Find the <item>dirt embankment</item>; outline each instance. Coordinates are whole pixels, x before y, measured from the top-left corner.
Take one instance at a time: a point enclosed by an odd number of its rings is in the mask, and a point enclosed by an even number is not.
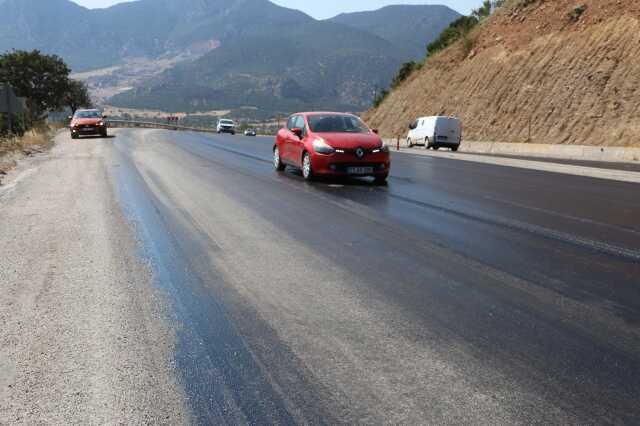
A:
[[[384,135],[392,137],[406,135],[408,123],[418,116],[431,115],[457,115],[463,119],[466,140],[619,146],[640,146],[640,15],[640,2],[633,0],[514,0],[471,33],[472,49],[467,51],[460,43],[426,61],[425,65],[387,98],[379,108],[369,111],[365,118]],[[584,6],[583,12],[576,11],[576,6]]]
[[[34,130],[25,133],[23,137],[7,138],[0,137],[0,185],[2,182],[2,177],[10,170],[15,167],[19,159],[39,153],[43,152],[48,149],[53,145],[53,141],[54,129],[46,128]]]

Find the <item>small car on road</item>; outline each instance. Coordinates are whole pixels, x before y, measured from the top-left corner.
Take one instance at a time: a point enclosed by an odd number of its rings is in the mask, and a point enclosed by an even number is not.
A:
[[[310,180],[318,176],[363,176],[374,177],[376,184],[385,184],[390,171],[390,156],[389,149],[374,130],[370,129],[360,118],[352,114],[331,112],[305,112],[292,115],[288,120],[286,126],[278,132],[273,149],[273,160],[276,170],[283,171],[287,165],[301,169],[304,180]]]
[[[236,131],[236,126],[234,121],[230,119],[220,119],[218,122],[216,130],[218,134],[223,133],[228,133],[234,135],[235,135]]]
[[[257,130],[252,128],[244,130],[244,135],[246,136],[250,136],[254,137],[257,136]]]
[[[425,149],[434,148],[432,149],[437,150],[442,147],[449,148],[454,152],[458,150],[461,143],[462,131],[462,126],[460,121],[457,117],[437,116],[421,117],[414,121],[409,127],[409,132],[407,136],[407,143],[409,147],[416,145],[424,145]]]
[[[72,139],[77,139],[81,136],[87,136],[91,135],[95,136],[108,137],[107,123],[104,120],[108,117],[103,115],[98,109],[83,109],[81,110],[77,110],[71,118],[71,121],[69,126]]]

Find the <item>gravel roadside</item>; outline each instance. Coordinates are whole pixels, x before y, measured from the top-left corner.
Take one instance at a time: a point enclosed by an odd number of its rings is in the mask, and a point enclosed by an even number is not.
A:
[[[108,174],[111,158],[113,140],[95,139],[71,142],[65,133],[59,133],[56,147],[49,153],[26,160],[7,176],[0,190],[0,359],[0,424],[187,424],[190,420],[186,399],[173,367],[174,331],[167,322],[163,297],[154,287],[150,270],[136,255],[136,241],[117,204]]]

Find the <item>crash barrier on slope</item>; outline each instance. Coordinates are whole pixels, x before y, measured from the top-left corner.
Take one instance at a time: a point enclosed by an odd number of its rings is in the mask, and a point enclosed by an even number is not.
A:
[[[212,133],[216,133],[216,130],[212,128],[203,128],[183,126],[175,124],[166,124],[154,122],[135,121],[127,120],[114,120],[110,119],[106,121],[109,127],[114,128],[145,128],[169,130],[180,131],[188,131]]]

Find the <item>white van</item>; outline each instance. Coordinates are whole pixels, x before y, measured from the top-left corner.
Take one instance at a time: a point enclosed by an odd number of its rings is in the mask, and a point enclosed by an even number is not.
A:
[[[462,133],[461,123],[459,119],[455,117],[436,116],[430,117],[421,117],[415,121],[409,126],[410,130],[407,137],[407,143],[409,147],[416,145],[424,145],[426,149],[432,148],[436,150],[442,147],[450,148],[454,151],[457,151],[461,143]]]

